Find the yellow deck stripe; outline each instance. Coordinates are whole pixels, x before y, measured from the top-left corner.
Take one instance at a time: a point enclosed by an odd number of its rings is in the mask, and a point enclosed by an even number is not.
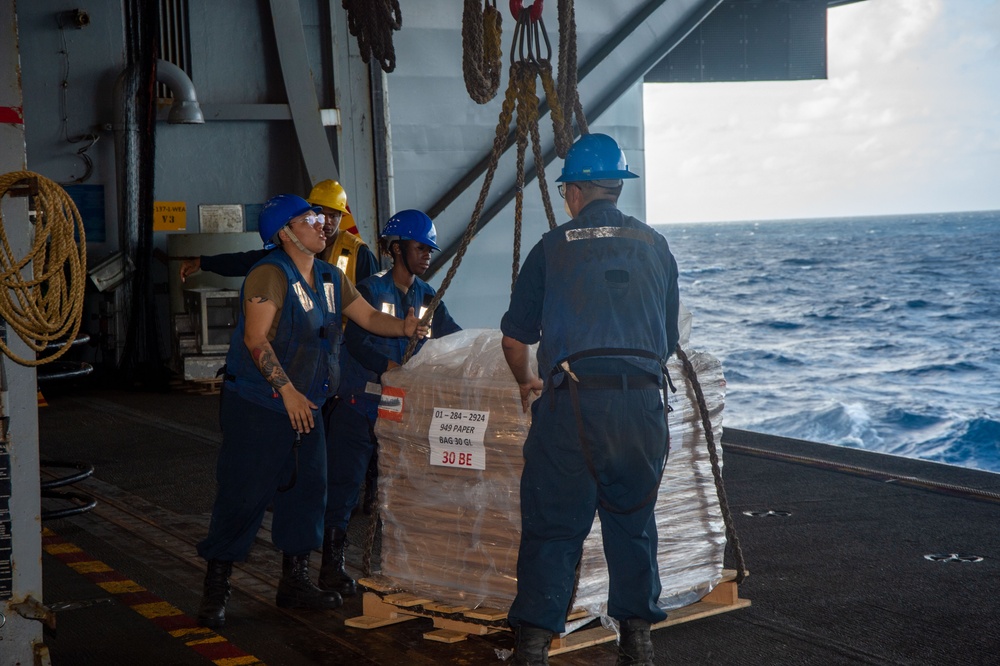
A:
[[[185,642],[186,645],[191,646],[197,645],[214,643],[227,642],[227,639],[224,637],[217,634],[206,638],[197,639]]]
[[[229,643],[228,639],[215,633],[211,629],[202,627],[185,627],[165,632],[174,638],[195,637],[194,640],[188,640],[184,643],[196,652],[199,645]],[[149,603],[127,605],[133,610],[148,619],[167,617],[184,616],[185,613],[168,602],[161,601]],[[74,544],[63,540],[48,527],[42,527],[42,535],[57,541],[43,546],[46,553],[55,556],[85,552]],[[134,581],[123,578],[119,580],[109,581],[91,580],[97,585],[111,594],[122,595],[149,591]],[[115,572],[110,566],[98,560],[88,560],[77,562],[63,562],[77,572],[84,575]],[[267,666],[253,655],[245,654],[242,656],[216,659],[212,662],[218,666]],[[243,652],[234,645],[232,651]]]
[[[131,608],[145,617],[151,619],[159,617],[182,615],[184,613],[167,602],[156,602],[152,603],[133,605]]]
[[[116,594],[120,594],[146,591],[146,589],[133,581],[129,580],[122,580],[120,581],[109,581],[97,583],[98,586],[110,593]]]
[[[214,663],[218,666],[245,666],[253,664],[262,664],[256,658],[250,655],[242,657],[228,658],[215,660]]]
[[[108,565],[100,561],[92,560],[91,561],[75,562],[67,564],[75,571],[82,574],[105,572],[113,571]]]

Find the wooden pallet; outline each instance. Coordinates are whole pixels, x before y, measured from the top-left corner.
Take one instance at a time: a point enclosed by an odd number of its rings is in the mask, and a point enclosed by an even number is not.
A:
[[[371,591],[363,594],[363,615],[345,620],[345,626],[363,629],[372,629],[420,618],[431,618],[435,629],[423,634],[425,639],[439,642],[452,643],[464,640],[470,635],[481,635],[510,630],[503,626],[495,626],[478,623],[483,621],[495,622],[506,618],[506,611],[482,607],[475,609],[442,603],[430,598],[401,591],[382,578],[362,578],[357,583]],[[658,629],[751,606],[750,600],[740,598],[735,580],[735,570],[723,571],[723,579],[709,594],[694,604],[670,611],[667,619],[651,627]],[[553,655],[585,648],[615,640],[616,633],[601,626],[571,633],[553,639],[549,653]],[[588,611],[576,608],[566,619],[572,621],[588,618]]]
[[[177,379],[171,380],[170,384],[173,389],[182,391],[189,393],[203,395],[219,395],[224,378],[218,377],[216,378],[194,380],[185,380]]]

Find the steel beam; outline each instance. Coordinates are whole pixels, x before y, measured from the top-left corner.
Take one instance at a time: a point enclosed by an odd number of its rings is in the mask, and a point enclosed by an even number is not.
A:
[[[281,71],[287,94],[289,107],[300,149],[311,184],[327,179],[339,180],[339,174],[325,129],[323,125],[306,49],[301,11],[298,0],[269,0]]]
[[[23,609],[40,606],[42,598],[40,495],[36,375],[35,368],[20,365],[0,354],[0,508],[0,664],[33,664],[45,654],[41,623]],[[0,39],[0,108],[17,110],[0,120],[0,174],[26,170],[25,132],[21,115],[22,103],[17,22],[14,0],[0,0],[0,24],[11,38]],[[2,223],[14,258],[24,257],[32,247],[26,197],[7,197],[2,199]],[[0,318],[0,333],[13,353],[23,358],[34,358],[34,352]]]

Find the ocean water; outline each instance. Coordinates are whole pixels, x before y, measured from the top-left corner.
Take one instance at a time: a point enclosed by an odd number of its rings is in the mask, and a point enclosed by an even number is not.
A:
[[[681,299],[694,315],[689,349],[709,352],[721,359],[728,387],[723,421],[726,426],[1000,472],[1000,211],[832,219],[660,225],[679,264]]]

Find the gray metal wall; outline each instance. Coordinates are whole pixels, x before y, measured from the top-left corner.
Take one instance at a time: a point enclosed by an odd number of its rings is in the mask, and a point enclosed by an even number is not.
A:
[[[287,104],[286,77],[311,77],[320,106],[333,104],[350,92],[344,123],[352,129],[326,129],[332,142],[350,147],[339,163],[350,165],[342,178],[351,201],[372,211],[372,175],[363,156],[388,137],[373,135],[361,99],[369,84],[350,72],[350,91],[334,89],[332,74],[358,57],[354,38],[345,38],[344,11],[336,0],[243,0],[239,2],[189,2],[191,77],[208,120],[203,126],[157,124],[155,200],[187,202],[187,234],[199,232],[199,204],[258,204],[279,191],[308,192],[309,182],[292,122],[275,118],[275,105]],[[505,72],[497,99],[481,107],[468,98],[462,77],[461,4],[453,0],[425,0],[403,4],[403,29],[393,34],[397,70],[383,77],[388,96],[391,142],[392,209],[429,208],[471,167],[489,153],[507,80]],[[112,137],[110,133],[112,86],[123,64],[121,4],[118,0],[96,0],[87,6],[92,21],[85,29],[58,28],[55,11],[46,3],[20,3],[29,168],[63,183],[80,176],[79,144],[68,143],[62,128],[60,89],[68,63],[66,134],[73,136],[99,129],[100,140],[90,151],[95,169],[88,183],[105,185],[106,241],[88,243],[92,262],[117,248]],[[584,106],[601,110],[589,120],[591,131],[604,131],[618,138],[637,173],[644,173],[641,85],[633,83],[662,56],[662,49],[717,4],[718,0],[678,0],[625,4],[580,0],[576,4],[579,61],[594,64],[579,84]],[[496,327],[509,299],[513,206],[509,202],[474,243],[446,302],[466,327]],[[282,74],[270,12],[300,7],[310,71]],[[481,178],[436,217],[440,238],[447,244],[462,235],[480,191]],[[527,187],[523,257],[547,226],[535,182]],[[502,205],[498,193],[510,190],[514,183],[513,150],[502,159],[488,204]],[[644,218],[644,181],[628,184],[621,203],[625,212]],[[506,71],[514,21],[502,2],[504,65]],[[554,50],[558,47],[556,3],[547,4],[544,15]],[[360,216],[368,242],[374,241],[376,221],[371,214]],[[551,118],[541,119],[543,143],[552,146]],[[166,284],[167,267],[153,266],[155,283]],[[560,170],[560,159],[546,168],[550,187]],[[156,247],[166,250],[165,232],[156,233]],[[557,209],[559,223],[567,217]]]
[[[171,125],[159,120],[156,130],[156,201],[186,201],[189,233],[199,231],[198,208],[200,204],[259,204],[281,190],[303,193],[309,189],[290,120],[248,120],[265,108],[258,105],[287,103],[266,4],[244,0],[240,3],[192,2],[189,15],[192,80],[208,121],[203,125]],[[59,28],[52,3],[18,2],[29,169],[68,185],[83,174],[83,162],[75,155],[80,146],[65,139],[97,131],[100,139],[89,152],[95,168],[86,185],[104,185],[107,222],[106,241],[88,244],[92,260],[117,249],[112,122],[112,94],[114,82],[123,65],[123,29],[120,0],[95,0],[85,6],[91,20],[86,28]],[[320,53],[317,3],[304,2],[304,24],[311,52]],[[65,132],[60,91],[65,76]],[[322,85],[323,75],[317,54],[316,79]],[[163,248],[165,232],[159,232],[156,245]]]

